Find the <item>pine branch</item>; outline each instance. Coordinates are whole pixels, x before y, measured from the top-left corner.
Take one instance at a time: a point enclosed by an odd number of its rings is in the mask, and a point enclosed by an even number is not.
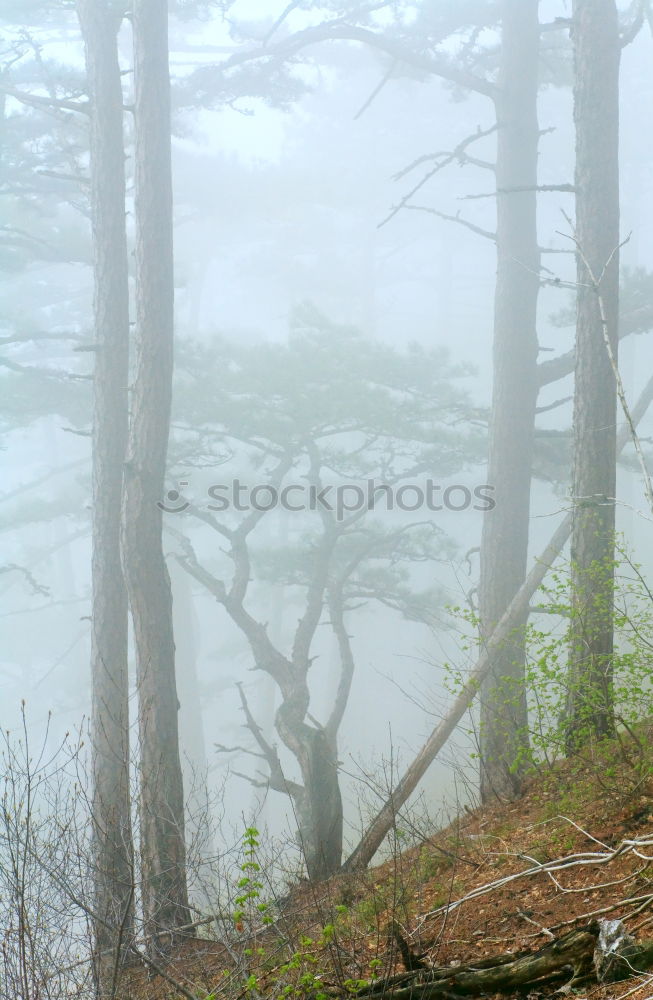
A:
[[[88,115],[90,115],[90,101],[84,101],[82,102],[28,94],[10,87],[3,83],[0,88],[6,95],[13,98],[26,106],[42,109],[67,110]]]

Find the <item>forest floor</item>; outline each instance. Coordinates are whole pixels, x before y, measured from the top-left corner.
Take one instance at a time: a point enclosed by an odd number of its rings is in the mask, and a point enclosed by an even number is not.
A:
[[[193,939],[185,943],[166,968],[169,978],[184,986],[186,994],[150,970],[134,970],[121,995],[127,1000],[178,1000],[180,996],[238,998],[347,996],[368,981],[398,974],[406,968],[392,926],[397,926],[414,956],[422,956],[426,964],[441,967],[542,948],[552,940],[601,918],[622,918],[637,941],[653,938],[653,873],[646,856],[653,858],[653,758],[645,760],[653,735],[653,729],[640,731],[637,740],[609,742],[583,759],[561,762],[529,779],[521,799],[464,812],[444,830],[364,873],[340,875],[321,885],[300,884],[292,890],[282,910],[273,907],[275,924],[255,931],[246,919],[231,930],[228,940]],[[593,980],[574,987],[573,994],[598,1000],[628,997],[634,1000],[652,1000],[653,976],[641,976],[601,987]],[[570,977],[570,972],[553,982],[527,986],[519,993],[530,1000],[554,994]]]

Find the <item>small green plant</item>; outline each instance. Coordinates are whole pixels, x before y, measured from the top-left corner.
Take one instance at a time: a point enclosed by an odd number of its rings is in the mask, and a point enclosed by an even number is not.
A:
[[[237,883],[237,887],[240,891],[234,900],[235,906],[233,917],[235,926],[240,930],[244,929],[244,921],[248,920],[251,926],[257,922],[268,925],[274,921],[269,912],[269,903],[262,899],[263,884],[258,877],[261,870],[260,864],[256,860],[259,848],[259,831],[254,827],[248,827],[245,831],[242,842],[244,859],[239,867],[242,874]]]
[[[316,942],[312,937],[302,936],[299,942],[300,948],[293,953],[290,959],[277,970],[279,979],[290,977],[292,981],[285,984],[280,992],[283,997],[296,997],[311,996],[312,1000],[328,1000],[320,975],[316,970],[318,959],[311,949],[315,947],[320,947],[332,942],[335,932],[334,925],[327,925],[323,930],[320,939]]]
[[[347,992],[351,994],[356,994],[361,990],[365,989],[370,985],[370,981],[367,979],[357,979],[349,978],[344,981],[342,985]]]

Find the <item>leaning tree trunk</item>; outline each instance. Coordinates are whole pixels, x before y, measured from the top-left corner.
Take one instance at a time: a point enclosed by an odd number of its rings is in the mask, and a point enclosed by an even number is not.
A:
[[[123,122],[123,95],[116,39],[123,15],[100,0],[78,0],[78,12],[84,38],[91,114],[90,154],[95,293],[94,300],[95,353],[93,442],[92,591],[92,642],[91,653],[92,721],[91,725],[94,910],[94,969],[98,997],[114,997],[124,956],[132,935],[134,874],[130,810],[128,674],[127,632],[128,626],[127,594],[120,562],[120,506],[128,427],[129,288],[126,227]]]
[[[576,129],[577,322],[575,375],[572,561],[572,604],[567,739],[569,753],[591,738],[607,735],[613,730],[612,677],[615,503],[616,481],[616,382],[605,340],[607,336],[615,360],[618,348],[619,244],[619,79],[620,45],[618,14],[614,0],[573,0],[574,63],[574,114]]]
[[[496,171],[497,195],[497,269],[494,328],[493,387],[488,480],[495,488],[496,507],[485,515],[482,535],[479,600],[482,633],[487,640],[525,579],[528,547],[533,438],[537,391],[537,363],[538,347],[536,325],[540,259],[537,232],[537,166],[539,131],[537,115],[539,28],[537,0],[503,0],[501,71],[495,100],[498,128]],[[528,745],[527,714],[524,671],[524,629],[528,615],[527,608],[504,643],[493,651],[491,669],[482,686],[480,723],[481,793],[484,800],[494,794],[511,797],[518,792],[520,770]]]
[[[174,318],[170,107],[167,6],[162,0],[134,0],[133,15],[135,66],[135,183],[137,360],[132,392],[130,436],[123,502],[123,555],[136,643],[141,777],[140,820],[142,893],[145,929],[155,947],[158,935],[190,922],[185,867],[184,803],[178,741],[178,703],[176,690],[171,587],[162,547],[162,515],[157,503],[163,496],[172,391]],[[173,934],[167,934],[164,941],[172,942]]]
[[[398,813],[411,795],[434,760],[455,730],[464,714],[470,707],[491,667],[496,650],[502,646],[515,625],[525,615],[533,597],[541,585],[550,567],[559,556],[571,535],[573,518],[569,513],[560,525],[526,577],[478,658],[463,687],[445,715],[438,723],[377,814],[352,853],[343,865],[343,870],[354,870],[366,867],[371,861],[392,827]],[[648,382],[632,412],[633,427],[637,427],[653,402],[653,376]],[[617,441],[617,453],[621,452],[627,443],[632,440],[631,428],[626,424],[620,431]]]

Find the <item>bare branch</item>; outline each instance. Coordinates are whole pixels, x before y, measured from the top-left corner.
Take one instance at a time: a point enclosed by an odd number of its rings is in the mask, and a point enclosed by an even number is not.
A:
[[[292,683],[292,665],[273,644],[270,639],[265,626],[252,617],[242,604],[234,599],[222,580],[218,579],[200,564],[190,540],[180,533],[168,526],[167,530],[178,539],[182,547],[184,555],[176,554],[175,559],[192,577],[203,585],[225,608],[234,622],[248,639],[258,668],[270,674],[283,690],[287,690]]]
[[[574,888],[564,887],[557,878],[557,873],[579,867],[591,867],[608,865],[617,858],[629,853],[646,861],[653,860],[647,855],[642,854],[641,849],[653,847],[653,841],[649,838],[637,838],[622,841],[616,849],[591,852],[578,852],[547,862],[539,862],[526,855],[508,855],[503,852],[497,852],[496,856],[515,856],[531,862],[530,867],[477,887],[463,897],[443,905],[425,914],[422,918],[422,922],[445,913],[449,913],[463,905],[517,880],[542,874],[546,874],[561,892],[581,892],[585,894],[591,890],[623,883],[634,877],[633,873],[618,879],[588,887]]]
[[[467,147],[473,143],[494,133],[498,128],[497,124],[485,130],[477,129],[476,133],[465,138],[450,152],[444,152],[427,155],[416,160],[393,177],[393,180],[399,180],[421,163],[433,159],[439,159],[436,164],[402,199],[398,205],[394,207],[387,217],[376,228],[381,228],[385,225],[408,204],[411,198],[437,173],[453,162],[462,162]]]
[[[342,530],[337,529],[330,513],[320,507],[320,512],[323,524],[323,533],[313,561],[313,571],[307,594],[305,611],[298,624],[294,639],[292,651],[292,661],[296,671],[305,676],[310,664],[309,658],[311,644],[323,612],[325,590],[327,585],[330,557],[336,545]],[[322,481],[320,477],[320,461],[317,449],[312,443],[308,447],[310,459],[309,481],[319,492],[322,488]]]
[[[267,511],[263,509],[252,509],[231,536],[231,547],[230,554],[234,563],[234,576],[228,598],[229,604],[242,606],[245,599],[250,581],[251,571],[249,552],[247,541],[248,537],[256,527]],[[270,484],[274,489],[278,489],[284,477],[292,465],[292,457],[291,453],[286,453],[278,463],[270,478]]]
[[[484,229],[461,217],[459,213],[455,215],[450,215],[430,207],[426,206],[403,205],[406,210],[419,211],[434,215],[446,221],[456,223],[483,237],[496,243],[496,233]]]
[[[286,779],[278,754],[275,748],[268,743],[252,714],[241,682],[237,684],[243,711],[245,715],[247,726],[262,751],[262,756],[266,761],[270,770],[269,785],[273,790],[296,797],[301,796],[303,789],[299,784]]]
[[[346,629],[344,618],[344,609],[342,595],[342,585],[331,590],[329,596],[329,605],[331,625],[337,640],[340,656],[341,669],[338,687],[333,707],[325,728],[327,735],[334,741],[337,734],[347,706],[354,674],[354,660],[351,647],[350,637]]]
[[[68,174],[52,170],[42,169],[38,169],[34,171],[37,176],[46,177],[67,182],[72,182],[86,187],[90,187],[91,182],[89,178],[84,177],[80,175]]]
[[[301,0],[292,0],[274,22],[262,40],[262,45],[267,46],[275,33],[283,24],[288,17],[300,4]]]
[[[647,0],[636,0],[635,11],[631,24],[621,33],[620,40],[620,44],[622,49],[628,46],[636,39],[644,24],[646,14],[648,5]]]
[[[91,438],[92,436],[92,430],[81,430],[69,427],[61,427],[63,432],[72,434],[76,436]]]
[[[498,188],[493,192],[472,194],[461,196],[459,200],[478,200],[492,198],[500,194],[509,194],[529,192],[554,192],[575,193],[575,186],[572,184],[562,183],[560,184],[551,184],[524,186],[519,186],[508,188]]]
[[[551,22],[545,22],[540,25],[540,32],[545,33],[552,31],[555,31],[563,29],[570,29],[572,25],[572,19],[564,17],[557,17]]]
[[[0,566],[0,574],[15,572],[23,575],[27,581],[33,593],[43,596],[50,596],[50,589],[39,583],[30,571],[25,567],[13,563]]]
[[[359,120],[372,104],[376,98],[382,91],[390,80],[397,66],[397,60],[394,60],[380,81],[355,115],[353,121]]]
[[[167,531],[178,539],[184,551],[184,555],[176,554],[175,559],[196,581],[201,583],[216,599],[220,603],[224,605],[227,597],[227,592],[223,581],[219,580],[210,573],[199,563],[192,544],[188,538],[174,529],[167,527]]]
[[[564,405],[573,400],[573,396],[567,396],[547,405],[542,406],[538,406],[535,411],[536,415],[537,414],[545,413],[558,408],[563,405]]]

